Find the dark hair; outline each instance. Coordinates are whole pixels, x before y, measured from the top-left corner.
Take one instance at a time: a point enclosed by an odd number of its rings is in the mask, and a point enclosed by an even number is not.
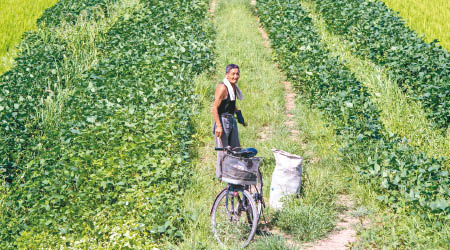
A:
[[[238,69],[238,71],[240,71],[239,68],[239,66],[235,64],[228,64],[226,67],[226,72],[227,74],[230,70],[234,69]]]

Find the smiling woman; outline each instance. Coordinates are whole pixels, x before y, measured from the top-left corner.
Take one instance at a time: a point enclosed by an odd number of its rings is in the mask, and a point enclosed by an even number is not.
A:
[[[19,43],[24,32],[35,28],[36,24],[36,19],[40,17],[45,9],[55,4],[59,0],[36,0],[32,1],[22,0],[0,0],[0,74],[1,74],[11,67],[15,53],[15,46]]]

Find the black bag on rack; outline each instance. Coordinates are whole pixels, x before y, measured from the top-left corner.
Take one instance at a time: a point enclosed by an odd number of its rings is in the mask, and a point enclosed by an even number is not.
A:
[[[258,157],[245,158],[241,157],[237,157],[229,154],[225,154],[222,163],[222,181],[232,184],[243,185],[257,185],[257,178],[259,166],[260,162],[262,158]]]

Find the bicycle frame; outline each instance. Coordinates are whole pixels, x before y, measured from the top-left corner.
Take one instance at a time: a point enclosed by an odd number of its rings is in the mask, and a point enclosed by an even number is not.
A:
[[[242,192],[246,189],[245,188],[243,185],[239,185],[227,184],[227,187],[225,188],[220,192],[217,195],[213,203],[214,204],[217,200],[220,195],[220,193],[222,193],[223,190],[227,190],[226,203],[226,207],[228,212],[228,200],[229,192]],[[211,207],[210,210],[210,216],[212,215],[213,207]]]
[[[233,236],[221,239],[221,235],[226,235],[220,228],[224,225],[231,225],[231,228],[237,226],[242,229],[242,224],[244,228],[248,227],[249,231],[237,231],[237,235],[247,235],[246,237],[237,239],[243,239],[241,247],[247,246],[254,236],[256,232],[261,215],[264,217],[263,212],[265,205],[263,194],[263,183],[261,170],[258,165],[256,176],[256,181],[252,181],[247,184],[237,182],[236,184],[228,183],[226,187],[217,194],[210,210],[211,222],[212,229],[214,236],[220,244],[230,239],[233,241],[237,240]],[[222,150],[228,153],[233,154],[230,148],[216,148],[216,150]],[[263,163],[264,165],[264,159],[259,157]],[[223,218],[218,220],[218,224],[216,218]],[[223,209],[218,209],[221,205]]]

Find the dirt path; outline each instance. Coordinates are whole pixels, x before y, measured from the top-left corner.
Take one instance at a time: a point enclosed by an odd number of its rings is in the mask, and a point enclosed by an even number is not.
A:
[[[294,121],[295,114],[294,116],[295,102],[296,94],[293,92],[291,83],[287,81],[283,81],[282,83],[284,86],[286,92],[285,99],[285,111],[288,118],[285,123],[285,125],[289,128],[290,134],[290,139],[294,141],[299,134],[299,131],[295,129],[295,119]],[[261,34],[264,42],[264,46],[268,49],[271,50],[269,37],[267,33],[261,25],[258,29]],[[251,5],[256,6],[256,0],[251,0]],[[275,66],[279,72],[280,71],[277,66],[276,64]],[[258,17],[258,21],[259,23],[259,19]]]
[[[338,222],[335,229],[325,238],[316,242],[307,244],[304,245],[305,249],[310,250],[330,249],[337,250],[342,250],[347,249],[349,244],[356,241],[356,232],[354,227],[358,224],[359,220],[355,217],[350,214],[353,212],[354,203],[348,195],[341,195],[339,198],[339,203],[347,208],[343,213],[338,215]]]
[[[210,3],[209,11],[211,15],[214,15],[216,4],[216,0],[212,0]]]
[[[338,222],[335,229],[325,238],[318,241],[305,244],[301,247],[300,244],[293,240],[291,236],[286,234],[275,228],[269,230],[271,234],[280,235],[286,239],[287,243],[295,247],[311,250],[328,249],[338,250],[342,249],[346,249],[349,244],[356,241],[356,234],[355,227],[359,220],[351,215],[354,207],[354,203],[348,195],[340,195],[338,203],[344,207],[345,207],[345,211],[338,215]],[[291,83],[287,81],[283,81],[282,83],[285,89],[285,111],[288,119],[286,120],[285,125],[289,128],[291,140],[296,140],[299,134],[299,131],[295,129],[295,116],[294,114],[296,94],[293,92]],[[265,47],[271,50],[269,36],[261,25],[258,30],[261,34],[264,41]],[[251,5],[256,6],[256,0],[251,0]]]

